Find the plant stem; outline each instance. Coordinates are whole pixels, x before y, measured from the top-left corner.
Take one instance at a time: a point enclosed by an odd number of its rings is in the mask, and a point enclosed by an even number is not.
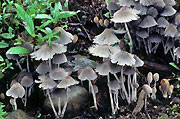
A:
[[[132,53],[133,43],[132,38],[129,31],[127,24],[128,23],[123,23],[125,24],[125,28],[127,32],[127,34],[130,40],[131,45],[130,48],[130,53]]]
[[[22,71],[22,68],[18,60],[16,58],[16,61],[21,71]]]

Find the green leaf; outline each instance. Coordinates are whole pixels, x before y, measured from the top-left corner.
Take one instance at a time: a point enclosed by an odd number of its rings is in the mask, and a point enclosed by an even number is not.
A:
[[[168,63],[175,68],[175,69],[180,70],[180,69],[177,65],[172,62]]]
[[[13,28],[11,27],[8,28],[9,33],[2,33],[1,36],[2,37],[6,39],[11,39],[16,35],[12,34]]]
[[[75,15],[81,11],[79,9],[77,12],[71,11],[63,11],[58,13],[58,18],[67,18]]]
[[[68,8],[68,1],[70,0],[66,0],[64,4],[64,6],[67,10]]]
[[[0,73],[0,78],[1,80],[4,76],[4,74]]]
[[[0,44],[0,48],[5,48],[9,47],[9,45],[3,41],[1,41]]]
[[[177,84],[177,88],[180,88],[180,84]]]
[[[38,15],[34,18],[37,19],[51,19],[53,18],[49,15],[45,14],[36,14]]]
[[[15,5],[17,9],[17,13],[19,17],[25,21],[25,25],[24,26],[28,33],[33,37],[35,37],[34,28],[34,24],[31,16],[28,15],[25,11],[19,4],[15,4]]]
[[[5,53],[8,54],[29,54],[31,52],[29,50],[23,47],[18,46],[16,47],[12,47]]]
[[[0,61],[3,62],[4,60],[2,56],[0,54]]]
[[[110,13],[108,12],[104,14],[105,17],[110,18]]]

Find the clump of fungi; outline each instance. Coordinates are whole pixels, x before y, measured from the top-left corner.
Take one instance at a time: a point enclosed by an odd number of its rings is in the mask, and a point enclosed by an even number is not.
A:
[[[169,94],[169,99],[171,97],[174,87],[173,85],[170,85],[169,80],[171,79],[162,79],[160,83],[161,85],[160,84],[159,88],[162,93],[164,98],[167,98]]]

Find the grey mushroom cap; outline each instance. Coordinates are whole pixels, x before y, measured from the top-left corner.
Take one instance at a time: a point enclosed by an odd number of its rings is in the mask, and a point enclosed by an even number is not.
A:
[[[180,47],[177,47],[174,51],[174,55],[178,57],[179,59],[180,57]]]
[[[43,90],[48,89],[52,89],[56,87],[57,86],[56,82],[47,76],[43,75],[45,76],[39,76],[38,78],[42,80],[40,81],[41,83],[39,86],[39,88],[43,88]]]
[[[33,45],[28,42],[23,42],[23,44],[21,46],[27,49],[31,52],[33,51]]]
[[[95,45],[89,48],[89,52],[94,56],[97,56],[105,58],[111,57],[111,56],[121,50],[116,47],[114,47],[106,45]]]
[[[97,75],[94,70],[90,67],[86,67],[86,68],[82,70],[83,71],[79,74],[78,78],[83,81],[86,80],[95,80],[97,77]]]
[[[57,88],[65,88],[65,89],[73,85],[79,84],[79,81],[74,80],[71,76],[66,76],[57,86]]]
[[[14,54],[10,54],[6,53],[6,57],[9,59],[11,59],[15,60],[19,59],[19,55]]]
[[[138,56],[134,55],[134,59],[137,61],[135,61],[135,65],[132,65],[132,67],[140,67],[144,65],[144,61],[139,58]]]
[[[108,86],[111,90],[116,91],[118,91],[120,89],[120,85],[118,81],[117,80],[113,80],[113,81],[108,82]]]
[[[119,7],[116,2],[111,2],[107,5],[107,9],[110,10],[118,10],[119,8]]]
[[[177,14],[175,17],[175,24],[179,26],[180,24],[180,14]]]
[[[168,24],[170,25],[165,29],[164,34],[165,36],[174,37],[178,34],[178,32],[176,26],[172,24]]]
[[[135,61],[137,60],[135,60],[133,55],[125,51],[121,51],[121,52],[114,54],[111,58],[111,62],[113,63],[117,63],[119,65],[126,66],[124,65],[130,66],[135,65]]]
[[[127,7],[134,6],[136,4],[134,0],[119,0],[118,4],[121,6],[126,6]]]
[[[141,13],[135,9],[133,9],[126,7],[122,7],[121,9],[114,13],[113,18],[110,20],[116,23],[125,23],[135,20],[139,19],[139,16],[137,14]]]
[[[150,15],[155,18],[158,16],[158,12],[156,8],[155,7],[151,7],[147,10],[147,14]]]
[[[168,27],[169,23],[164,17],[159,17],[157,21],[158,25],[158,27],[163,28],[164,28]]]
[[[62,45],[63,44],[54,44],[53,42],[52,46],[47,45],[49,44],[43,44],[45,45],[41,46],[41,48],[36,51],[32,53],[31,52],[31,57],[34,58],[36,59],[34,60],[41,60],[39,59],[45,60],[52,59],[55,54],[59,54],[63,53],[67,51],[67,47]]]
[[[146,15],[147,13],[147,7],[144,6],[140,4],[136,4],[134,8],[135,9],[141,12],[138,14],[142,15]]]
[[[124,75],[134,75],[135,71],[136,72],[134,68],[130,67],[126,67],[123,72]]]
[[[105,29],[102,33],[94,37],[96,38],[92,39],[95,40],[93,42],[98,44],[101,45],[111,45],[116,43],[120,41],[113,32],[112,29]]]
[[[140,38],[144,38],[144,39],[148,37],[149,37],[149,33],[145,30],[144,30],[140,29],[142,30],[136,31],[136,35],[140,37]]]
[[[53,56],[53,61],[51,61],[55,64],[61,64],[67,62],[67,59],[65,54],[57,54]]]
[[[164,0],[156,0],[153,5],[157,7],[163,8],[167,5],[164,3]]]
[[[140,4],[141,4],[145,6],[149,6],[154,4],[154,0],[140,0]]]
[[[157,34],[155,34],[151,35],[149,38],[148,36],[148,41],[152,43],[159,43],[163,41],[163,37],[161,35]]]
[[[13,97],[14,98],[19,98],[17,97],[22,98],[25,94],[25,90],[21,84],[17,83],[15,83],[15,85],[14,83],[8,91],[7,89],[6,95],[9,96]]]
[[[164,0],[164,2],[166,5],[175,6],[176,5],[176,1],[174,0]]]
[[[56,68],[52,70],[51,70],[49,74],[49,77],[54,80],[61,80],[65,78],[67,75],[68,77],[68,72],[67,72],[62,68]]]
[[[24,76],[21,81],[21,85],[25,87],[30,87],[33,83],[33,78],[28,76]]]
[[[165,6],[165,7],[162,13],[161,12],[161,16],[171,16],[175,14],[176,12],[176,10],[171,6]]]
[[[37,68],[36,71],[40,74],[45,74],[50,71],[50,68],[48,64],[44,61],[45,62],[40,63]]]
[[[154,18],[151,16],[149,15],[145,17],[139,25],[139,27],[144,28],[148,28],[158,25]]]
[[[52,30],[54,31],[58,31],[59,30],[60,39],[58,39],[52,42],[65,45],[69,43],[71,43],[74,38],[72,34],[68,32],[66,32],[63,28],[59,27],[57,27]]]

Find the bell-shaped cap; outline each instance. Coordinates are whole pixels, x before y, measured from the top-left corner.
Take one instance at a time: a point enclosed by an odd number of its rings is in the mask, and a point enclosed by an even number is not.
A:
[[[94,70],[90,67],[86,67],[86,68],[82,70],[83,71],[79,74],[78,78],[83,81],[86,80],[95,80],[97,77],[97,75]]]
[[[149,86],[150,84],[151,83],[153,79],[153,75],[152,72],[149,72],[147,75],[147,79]]]
[[[134,55],[134,59],[136,60],[134,65],[131,66],[133,67],[140,67],[144,65],[144,61],[139,58],[138,56]]]
[[[149,38],[148,36],[148,41],[151,43],[159,43],[163,41],[163,37],[161,35],[157,34],[152,34]]]
[[[159,79],[159,74],[157,73],[156,72],[153,76],[153,78],[155,81],[156,83]]]
[[[94,37],[96,38],[92,39],[95,40],[93,42],[98,44],[101,45],[111,45],[116,43],[120,41],[116,36],[112,30],[113,29],[105,29],[102,33]]]
[[[108,86],[111,90],[116,91],[118,91],[120,89],[120,85],[118,81],[117,80],[113,80],[113,81],[108,82]]]
[[[54,80],[61,80],[65,78],[67,75],[68,77],[68,72],[67,72],[62,68],[56,68],[52,70],[51,70],[49,74],[49,77]]]
[[[41,81],[37,82],[36,80],[36,83],[41,83],[39,86],[39,88],[43,88],[43,90],[48,89],[52,89],[56,87],[57,86],[56,82],[47,76],[43,75],[38,77]]]
[[[126,6],[127,7],[134,6],[136,4],[134,0],[119,0],[118,4],[121,6]]]
[[[136,6],[135,4],[134,9],[138,10],[140,13],[138,14],[142,15],[146,15],[147,13],[147,7],[144,6],[140,4],[136,3]]]
[[[166,36],[171,37],[175,37],[178,33],[176,26],[172,24],[169,24],[167,28],[165,29],[164,34]]]
[[[126,67],[123,72],[124,75],[134,75],[135,71],[135,69],[131,67]]]
[[[31,52],[31,57],[34,58],[36,59],[34,60],[41,60],[39,59],[45,60],[52,59],[55,54],[60,54],[66,52],[67,48],[68,47],[61,45],[63,44],[54,44],[53,42],[52,46],[47,45],[49,44],[43,44],[45,45],[41,46],[41,48],[36,51],[32,53]]]
[[[175,17],[175,23],[178,27],[180,24],[180,14],[177,14]]]
[[[54,32],[59,30],[60,39],[55,40],[55,41],[52,42],[57,43],[65,45],[69,43],[71,43],[74,38],[72,34],[68,32],[66,32],[63,28],[59,27],[55,27],[53,30]]]
[[[26,76],[24,76],[21,81],[21,85],[25,87],[30,87],[33,83],[34,82],[32,77]]]
[[[164,2],[164,0],[155,0],[154,4],[153,5],[160,8],[164,8],[166,5]]]
[[[111,11],[118,10],[119,8],[119,7],[116,2],[111,2],[107,5],[107,9]]]
[[[155,18],[158,16],[158,11],[155,7],[151,7],[147,10],[147,14]]]
[[[111,56],[121,50],[119,49],[118,48],[107,45],[95,45],[89,48],[89,52],[94,56],[96,56],[106,58],[111,57]]]
[[[148,6],[153,5],[155,0],[140,0],[140,4],[145,5],[143,6]]]
[[[161,16],[171,16],[175,14],[176,12],[176,10],[171,6],[165,6],[165,7],[162,13],[161,12]]]
[[[174,0],[164,0],[164,3],[167,5],[171,6],[175,6],[176,5],[176,1]]]
[[[66,76],[57,86],[57,88],[65,88],[65,89],[73,85],[79,84],[79,81],[74,80],[71,76]]]
[[[42,62],[38,65],[38,66],[36,70],[39,74],[45,74],[50,71],[50,68],[48,64],[44,61]]]
[[[67,59],[65,54],[57,54],[53,56],[53,58],[52,62],[55,64],[61,64],[67,62]]]
[[[149,85],[145,84],[143,85],[143,89],[146,95],[150,95],[148,94],[152,93],[152,89]]]
[[[158,25],[158,27],[163,28],[165,28],[169,26],[169,22],[163,17],[159,17],[157,21]]]
[[[148,15],[148,16],[145,17],[139,25],[139,27],[144,28],[148,28],[158,25],[154,18],[153,17]]]
[[[139,19],[139,16],[137,14],[141,13],[135,9],[133,9],[126,7],[122,7],[121,9],[114,13],[113,18],[110,20],[116,23],[123,23],[130,22],[130,21]]]
[[[124,65],[130,66],[135,65],[135,61],[137,60],[135,60],[133,55],[125,51],[121,51],[118,53],[114,54],[111,58],[111,62],[113,63],[117,63],[119,65],[126,66]]]
[[[167,98],[167,94],[169,89],[170,83],[169,85],[169,80],[167,79],[162,79],[160,83],[161,85],[160,84],[160,89],[163,94],[163,97],[166,98]]]
[[[6,95],[9,96],[13,97],[14,98],[19,98],[17,97],[22,98],[25,94],[25,90],[21,84],[17,83],[15,83],[15,85],[14,83],[8,91],[7,89]]]
[[[143,29],[136,31],[136,35],[140,37],[141,38],[145,39],[145,38],[149,37],[149,33],[145,30],[141,30]]]
[[[19,55],[15,54],[10,54],[6,53],[6,57],[9,59],[17,60],[19,57]]]

